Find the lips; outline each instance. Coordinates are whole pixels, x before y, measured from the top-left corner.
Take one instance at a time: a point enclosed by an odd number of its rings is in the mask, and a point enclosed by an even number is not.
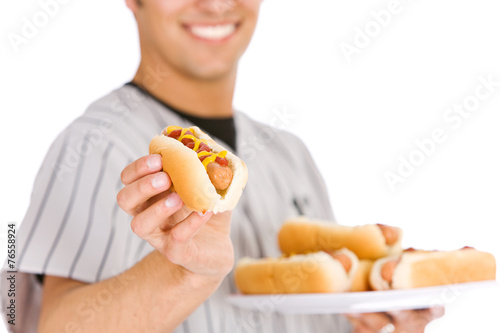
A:
[[[210,41],[218,41],[223,40],[231,36],[236,31],[238,24],[236,23],[226,23],[228,24],[206,25],[188,25],[187,28],[191,33],[193,35],[198,38]]]

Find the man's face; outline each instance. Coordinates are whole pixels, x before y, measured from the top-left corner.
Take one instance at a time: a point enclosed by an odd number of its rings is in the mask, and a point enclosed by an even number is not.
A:
[[[143,55],[149,57],[151,61],[165,63],[172,69],[195,79],[214,80],[223,77],[234,70],[239,59],[248,45],[256,25],[259,10],[262,0],[139,0],[127,0],[129,7],[134,11],[138,24]]]

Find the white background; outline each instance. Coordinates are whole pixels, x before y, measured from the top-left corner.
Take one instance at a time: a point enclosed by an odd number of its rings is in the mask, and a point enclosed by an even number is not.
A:
[[[500,82],[499,5],[496,0],[413,0],[400,0],[398,13],[379,31],[373,30],[369,43],[348,61],[340,49],[341,42],[352,44],[359,30],[367,26],[376,29],[372,13],[388,8],[390,1],[265,0],[257,31],[240,67],[234,106],[263,122],[272,122],[278,113],[293,115],[278,125],[298,134],[308,145],[325,178],[338,222],[344,224],[382,223],[400,226],[405,230],[404,245],[429,249],[454,249],[469,245],[493,253],[500,260],[499,226],[500,220],[500,130],[500,86],[486,99],[455,129],[442,119],[446,110],[474,95],[480,76]],[[20,35],[24,17],[29,20],[42,9],[36,0],[3,2],[1,6],[0,59],[0,85],[1,196],[2,248],[5,249],[5,223],[13,221],[20,223],[27,207],[34,177],[50,143],[69,122],[83,112],[89,103],[132,78],[139,59],[137,35],[133,18],[122,1],[67,1],[39,32],[16,52],[7,38],[8,32]],[[500,294],[478,294],[449,301],[446,317],[430,325],[426,332],[496,332],[500,326],[496,317],[500,309]],[[415,141],[428,139],[436,127],[445,131],[447,140],[436,145],[434,150],[393,192],[384,177],[385,172],[397,172],[400,157],[407,159],[418,154]]]

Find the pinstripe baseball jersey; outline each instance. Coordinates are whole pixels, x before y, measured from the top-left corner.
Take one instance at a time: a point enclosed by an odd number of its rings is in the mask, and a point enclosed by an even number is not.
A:
[[[130,217],[119,208],[116,202],[117,192],[121,189],[120,174],[125,166],[139,157],[147,154],[150,139],[168,125],[189,126],[193,125],[144,92],[129,84],[114,91],[91,105],[85,113],[73,122],[59,135],[50,148],[36,178],[29,207],[18,233],[18,269],[23,273],[19,277],[24,284],[19,292],[25,303],[39,299],[40,288],[32,274],[42,274],[66,277],[88,283],[94,283],[116,275],[131,267],[153,250],[149,244],[135,235],[130,228]],[[244,256],[259,257],[280,255],[276,237],[281,224],[286,218],[302,214],[318,218],[333,220],[327,192],[321,177],[306,148],[296,136],[285,131],[259,123],[241,112],[235,112],[234,117],[236,132],[236,152],[247,165],[249,173],[248,183],[239,203],[233,212],[231,235],[234,246],[236,260]],[[265,311],[255,312],[241,309],[227,303],[224,296],[237,292],[231,273],[215,293],[191,314],[187,320],[177,328],[176,332],[188,333],[255,332],[349,332],[349,326],[344,318],[331,315],[281,315],[270,311],[272,304],[261,304]],[[31,314],[20,313],[25,328],[21,332],[31,332],[27,325],[36,326],[37,306],[30,305]]]

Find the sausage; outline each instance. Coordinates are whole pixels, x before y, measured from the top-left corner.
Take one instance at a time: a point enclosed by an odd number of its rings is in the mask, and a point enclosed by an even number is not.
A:
[[[348,274],[350,270],[352,265],[351,259],[345,254],[341,253],[339,253],[339,254],[329,253],[332,257],[340,262]]]
[[[228,163],[227,159],[217,156],[214,162],[208,163],[206,170],[211,182],[217,190],[226,190],[232,182],[233,174],[232,170],[228,167]],[[167,129],[164,129],[163,134],[176,140],[179,140],[188,148],[193,150],[196,144],[194,139],[190,137],[184,137],[187,136],[195,136],[190,130],[185,131],[182,137],[181,136],[183,129],[178,129],[168,133]],[[198,147],[196,153],[205,152],[211,152],[210,148],[205,142],[200,142]],[[202,161],[209,156],[203,155],[198,158]]]
[[[381,268],[381,276],[383,279],[384,280],[390,283],[392,282],[394,271],[396,266],[398,262],[398,260],[393,260],[386,262]]]
[[[212,183],[217,190],[224,190],[228,188],[231,183],[233,177],[233,173],[231,169],[227,166],[223,166],[216,162],[212,162],[207,165],[207,172],[210,179]]]
[[[381,230],[385,239],[386,245],[390,246],[395,244],[398,240],[399,236],[397,229],[394,228],[386,225],[381,224],[377,224],[377,225]]]

